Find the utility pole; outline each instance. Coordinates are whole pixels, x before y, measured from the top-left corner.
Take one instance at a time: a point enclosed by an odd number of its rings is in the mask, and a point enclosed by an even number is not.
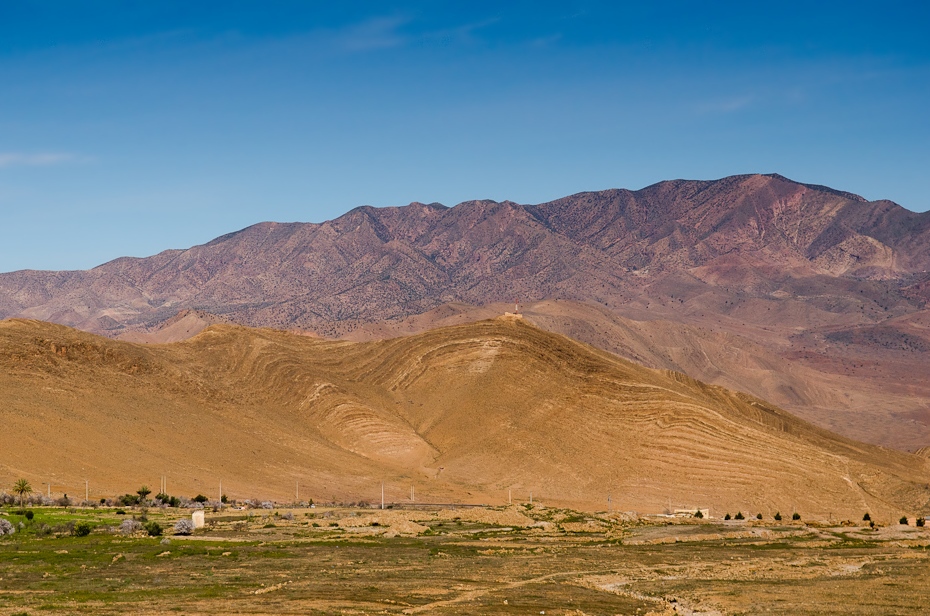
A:
[[[384,510],[384,484],[382,481],[381,486],[381,509]]]
[[[411,496],[410,498],[411,502],[415,502],[415,490],[413,485],[411,485]]]
[[[510,489],[508,489],[508,505],[512,505],[512,490]]]

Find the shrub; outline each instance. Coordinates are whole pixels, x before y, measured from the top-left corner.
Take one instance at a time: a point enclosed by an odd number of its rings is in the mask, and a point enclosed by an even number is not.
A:
[[[226,504],[229,502],[226,494],[222,494],[224,495],[221,495],[221,503]]]
[[[162,528],[157,522],[153,521],[147,523],[144,527],[148,535],[154,537],[162,535]]]
[[[117,515],[124,515],[126,514],[125,510],[121,509],[119,509],[114,513]]]
[[[792,514],[792,520],[797,521],[799,521],[801,518],[800,514],[796,512]]]
[[[134,519],[126,519],[122,521],[119,527],[120,532],[124,534],[132,534],[139,531],[143,528],[141,523]]]
[[[0,518],[0,536],[11,535],[15,533],[15,528],[7,519]]]
[[[761,513],[757,513],[756,518],[758,520],[762,520],[763,518],[763,514]]]
[[[30,521],[34,519],[34,512],[30,510],[29,510],[25,512],[25,515],[26,519]]]
[[[702,519],[704,517],[702,512],[700,511],[702,510],[697,510],[693,517],[695,518]]]
[[[282,519],[289,520],[293,520],[294,516],[292,512],[287,512],[281,516]]]
[[[201,494],[197,494],[192,500],[199,503],[204,503],[208,501],[208,497],[205,496]]]
[[[731,520],[731,515],[728,513],[726,513],[724,517],[724,520]]]
[[[745,519],[743,514],[741,512],[737,512],[736,516],[735,517],[736,520],[743,520]]]
[[[80,522],[75,525],[72,531],[72,535],[78,537],[84,537],[90,534],[93,527],[87,522]]]
[[[903,525],[907,525],[908,523],[908,519],[906,516],[902,516],[899,521],[900,524]]]
[[[871,517],[869,513],[867,512],[866,512],[863,517],[862,520],[868,522],[866,521],[871,521]]]
[[[66,493],[63,496],[56,501],[56,504],[61,507],[70,507],[71,504],[71,500]]]
[[[274,508],[274,504],[270,501],[263,501],[260,505],[262,509],[269,509],[269,510]]]
[[[124,506],[134,506],[139,504],[141,499],[138,495],[130,494],[126,494],[117,498],[117,504]]]
[[[783,520],[782,519],[780,512],[776,512],[776,513],[774,516],[774,520],[779,521]]]
[[[194,530],[194,525],[191,519],[184,518],[177,521],[174,526],[174,531],[176,535],[191,535]]]
[[[920,517],[916,519],[916,526],[919,527],[924,527],[925,525],[925,519],[922,517]]]

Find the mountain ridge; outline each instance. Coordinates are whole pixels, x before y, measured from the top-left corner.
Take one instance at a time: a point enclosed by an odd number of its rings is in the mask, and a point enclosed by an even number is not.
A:
[[[930,302],[930,213],[915,214],[889,201],[872,201],[830,188],[793,182],[778,175],[746,174],[709,181],[671,180],[633,191],[622,189],[580,193],[534,206],[478,199],[450,207],[419,203],[389,208],[358,207],[335,219],[319,223],[259,223],[185,250],[168,250],[148,258],[120,258],[89,270],[70,272],[17,272],[0,275],[0,317],[38,318],[114,337],[154,340],[178,313],[189,310],[246,325],[305,330],[327,337],[342,337],[367,324],[407,319],[448,304],[484,305],[505,302],[575,302],[601,307],[620,318],[641,321],[663,320],[739,338],[739,346],[762,345],[788,381],[799,387],[798,370],[816,369],[815,380],[825,383],[839,379],[852,390],[848,402],[835,399],[816,414],[796,392],[764,390],[774,402],[832,429],[843,429],[830,419],[831,409],[842,415],[854,411],[877,421],[875,438],[856,430],[849,435],[894,446],[916,448],[930,442],[930,396],[918,385],[910,396],[880,368],[864,374],[862,366],[880,361],[927,377],[924,347],[930,340],[922,317]],[[918,417],[905,439],[893,435],[894,416]],[[202,325],[193,317],[171,335],[179,336]],[[698,364],[677,363],[674,367],[706,376]],[[592,335],[604,349],[624,346]]]

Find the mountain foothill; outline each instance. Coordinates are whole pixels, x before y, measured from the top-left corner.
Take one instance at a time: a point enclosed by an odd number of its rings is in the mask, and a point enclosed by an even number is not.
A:
[[[156,434],[167,458],[193,469],[191,488],[221,472],[240,475],[244,491],[266,485],[283,490],[295,473],[334,495],[360,490],[385,473],[398,482],[426,482],[438,497],[492,501],[514,486],[593,508],[614,481],[631,508],[656,509],[669,498],[724,508],[745,503],[777,509],[918,511],[927,506],[927,457],[905,453],[930,445],[930,216],[823,186],[798,183],[777,175],[740,175],[713,181],[665,181],[643,189],[587,192],[536,205],[489,201],[358,208],[323,224],[263,222],[196,247],[139,258],[123,257],[87,271],[22,271],[0,274],[0,335],[6,369],[2,388],[8,423],[2,449],[27,441],[32,449],[51,439],[47,464],[91,465],[115,484],[124,479],[108,460],[119,453],[160,476],[151,440]],[[6,456],[1,465],[26,472],[29,460]],[[209,462],[193,456],[200,446],[212,452]],[[517,310],[523,318],[499,318]]]

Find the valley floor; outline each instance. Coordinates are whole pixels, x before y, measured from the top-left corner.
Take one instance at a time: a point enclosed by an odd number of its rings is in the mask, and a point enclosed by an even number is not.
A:
[[[309,509],[207,512],[207,526],[188,537],[172,536],[171,525],[188,511],[151,509],[146,516],[167,528],[166,537],[126,536],[115,530],[123,518],[142,515],[140,511],[37,509],[29,522],[8,508],[3,518],[24,526],[16,535],[0,537],[0,614],[157,614],[168,613],[261,614],[640,614],[899,614],[920,612],[930,591],[930,532],[922,528],[886,524],[871,530],[860,523],[831,526],[748,521],[633,519],[623,515],[587,514],[552,507],[436,510]],[[95,527],[87,537],[76,537],[67,532],[69,522],[88,521]]]

